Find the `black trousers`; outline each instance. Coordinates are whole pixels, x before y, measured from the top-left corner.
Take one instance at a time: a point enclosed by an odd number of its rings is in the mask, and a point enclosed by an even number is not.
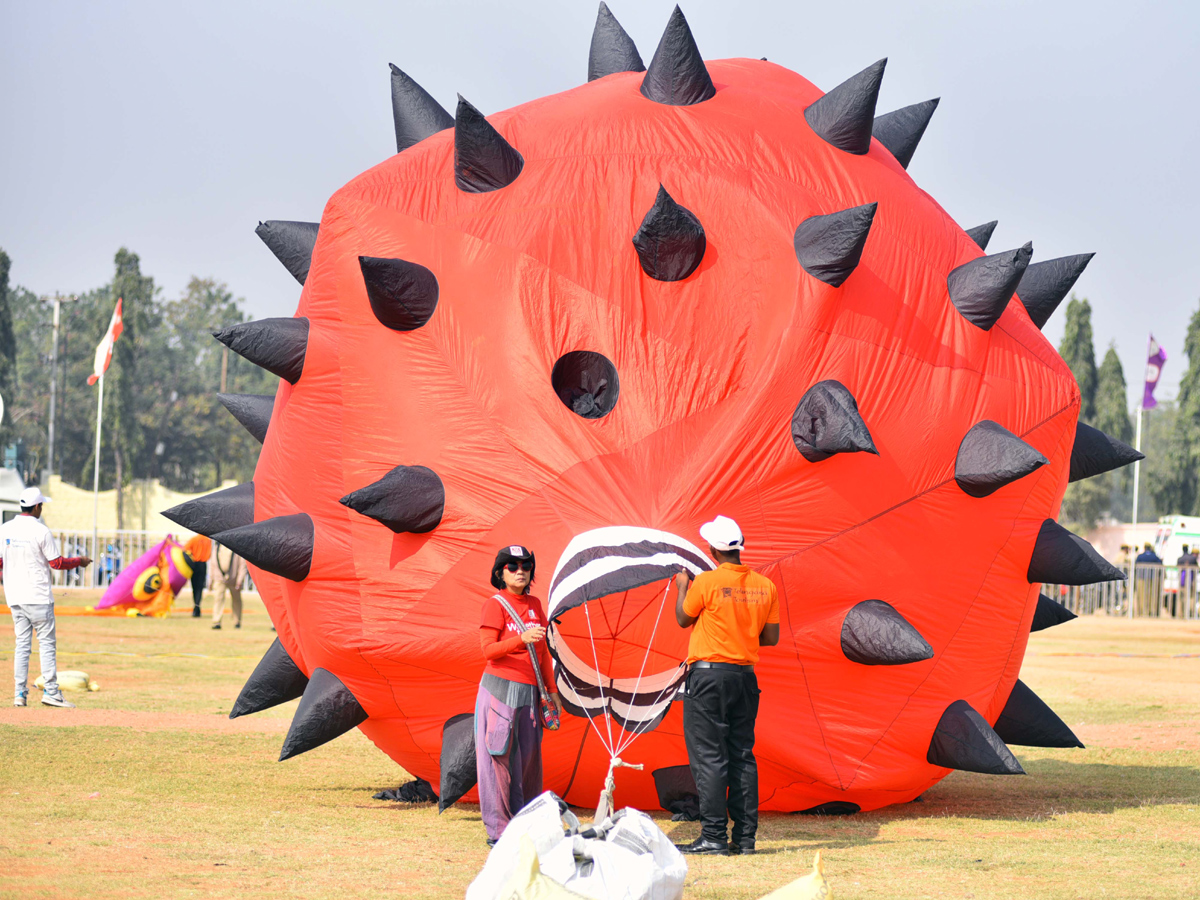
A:
[[[194,608],[200,607],[207,576],[207,562],[193,562],[192,568],[191,584]]]
[[[687,676],[687,693],[684,700],[684,730],[691,771],[697,786],[703,838],[722,842],[726,840],[727,815],[733,822],[732,839],[735,843],[754,840],[758,822],[758,779],[757,764],[753,753],[755,724],[759,706],[759,691],[755,673],[718,669],[692,669]]]

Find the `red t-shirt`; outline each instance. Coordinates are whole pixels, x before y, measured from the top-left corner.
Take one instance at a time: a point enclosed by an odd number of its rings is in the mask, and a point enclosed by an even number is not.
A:
[[[484,672],[512,681],[531,685],[537,683],[530,657],[516,624],[493,595],[484,602],[481,620],[481,643],[486,654],[494,657],[486,661]],[[503,596],[523,620],[530,625],[548,626],[542,602],[536,597],[515,595],[505,589]],[[555,693],[552,667],[545,640],[535,645],[547,691]]]

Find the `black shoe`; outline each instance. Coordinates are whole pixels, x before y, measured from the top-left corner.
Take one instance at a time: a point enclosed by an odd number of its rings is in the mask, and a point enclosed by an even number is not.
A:
[[[235,629],[240,629],[242,626],[240,622],[239,622],[234,625]]]
[[[201,608],[198,606],[194,606],[192,614],[192,618],[201,618]]]
[[[489,849],[494,848],[497,842],[497,839],[487,838],[486,841],[487,846]]]
[[[215,630],[221,630],[222,627],[220,623],[216,623],[212,625],[212,629]]]
[[[732,841],[729,844],[729,853],[732,855],[751,855],[756,853],[755,841],[752,839],[748,840]]]
[[[682,845],[676,845],[681,853],[697,855],[729,855],[729,846],[725,841],[711,840],[701,836],[690,844]]]

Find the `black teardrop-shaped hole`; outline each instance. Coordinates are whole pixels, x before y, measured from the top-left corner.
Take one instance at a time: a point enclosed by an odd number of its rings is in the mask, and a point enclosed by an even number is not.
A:
[[[615,365],[604,355],[591,351],[571,351],[560,357],[554,365],[551,377],[552,387],[562,403],[574,413],[584,418],[597,419],[606,416],[616,405],[619,393],[619,379]]]

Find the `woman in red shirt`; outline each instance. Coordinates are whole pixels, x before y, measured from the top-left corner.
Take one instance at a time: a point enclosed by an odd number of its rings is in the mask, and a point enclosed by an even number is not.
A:
[[[528,647],[533,647],[547,689],[561,716],[562,705],[554,686],[553,673],[545,640],[547,621],[542,601],[528,594],[536,570],[533,552],[518,544],[500,549],[492,566],[491,583],[499,592],[484,602],[480,632],[481,647],[486,662],[475,709],[475,735],[479,798],[489,846],[493,846],[514,814],[542,792],[541,723],[539,689]],[[518,625],[499,600],[503,598],[521,620]]]

